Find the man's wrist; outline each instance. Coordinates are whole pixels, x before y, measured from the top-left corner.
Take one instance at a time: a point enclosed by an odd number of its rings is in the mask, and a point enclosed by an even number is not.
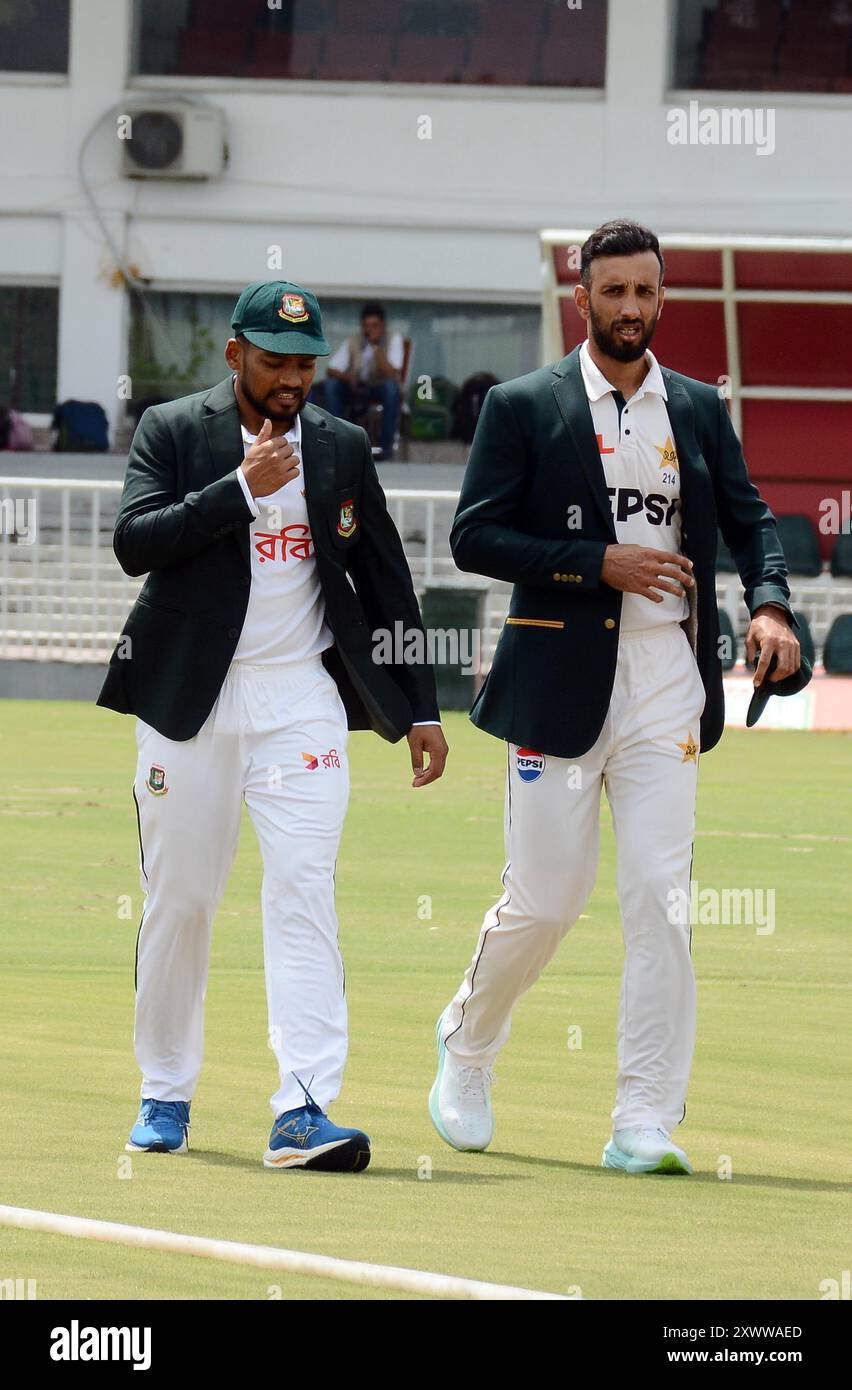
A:
[[[259,510],[251,493],[245,473],[241,465],[238,465],[236,472],[237,478],[253,517],[256,519],[259,515]]]
[[[752,616],[753,619],[765,613],[772,617],[780,616],[786,621],[788,625],[792,625],[790,619],[790,614],[783,606],[770,602],[759,605]]]

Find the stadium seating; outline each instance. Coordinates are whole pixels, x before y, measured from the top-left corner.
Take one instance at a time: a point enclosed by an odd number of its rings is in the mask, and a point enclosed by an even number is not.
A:
[[[393,72],[394,80],[404,82],[425,82],[444,83],[461,82],[465,74],[465,39],[458,37],[442,37],[439,42],[432,35],[416,34],[403,34],[398,41],[396,61]]]
[[[815,577],[821,574],[822,566],[817,533],[809,518],[802,515],[783,515],[777,517],[778,534],[786,560],[789,573],[793,575]]]
[[[188,76],[232,76],[236,72],[242,74],[250,31],[240,28],[185,30],[181,35],[179,55],[179,71]]]
[[[845,534],[837,537],[831,555],[830,568],[832,576],[839,578],[852,578],[852,534]]]
[[[252,57],[245,71],[248,76],[260,78],[314,78],[319,67],[323,39],[316,34],[297,32],[271,32],[254,34]]]
[[[388,35],[376,33],[360,35],[353,32],[339,32],[327,36],[318,75],[327,80],[346,80],[377,81],[394,80],[395,74],[392,59],[392,41]]]
[[[826,671],[832,675],[852,675],[852,614],[845,614],[837,617],[832,624],[824,644],[823,659]]]
[[[199,30],[214,28],[220,31],[226,29],[250,29],[257,21],[268,13],[266,0],[227,0],[227,4],[215,4],[211,6],[208,0],[190,0],[187,27]]]
[[[537,81],[542,85],[601,87],[604,83],[607,22],[607,7],[603,5],[589,5],[577,10],[554,5],[548,7],[537,69]]]
[[[472,39],[467,67],[467,80],[473,83],[495,83],[505,85],[526,84],[534,71],[538,46],[538,39],[535,33],[526,32],[518,35],[499,35],[483,34]]]
[[[334,19],[333,32],[339,34],[382,34],[390,38],[396,35],[400,27],[402,6],[399,0],[372,0],[366,5],[357,5],[348,0],[344,0],[337,7]]]

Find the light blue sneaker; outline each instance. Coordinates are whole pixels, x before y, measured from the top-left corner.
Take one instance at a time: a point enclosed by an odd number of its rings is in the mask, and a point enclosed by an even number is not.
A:
[[[442,1139],[458,1151],[485,1151],[491,1142],[494,1134],[494,1120],[489,1092],[496,1079],[490,1067],[475,1067],[459,1064],[447,1050],[443,1036],[449,1006],[439,1016],[436,1024],[437,1072],[429,1097],[429,1112],[434,1126]]]
[[[141,1102],[139,1114],[125,1148],[128,1152],[157,1152],[184,1153],[188,1151],[189,1102],[170,1102],[145,1097]]]
[[[300,1081],[307,1104],[281,1113],[273,1124],[267,1150],[262,1160],[265,1167],[282,1169],[297,1168],[342,1172],[360,1172],[368,1167],[371,1156],[370,1140],[363,1131],[336,1126],[316,1103]]]
[[[658,1127],[637,1127],[615,1131],[603,1151],[601,1162],[602,1167],[622,1170],[632,1174],[658,1173],[665,1174],[693,1174],[693,1168],[683,1150],[673,1143],[667,1131]]]

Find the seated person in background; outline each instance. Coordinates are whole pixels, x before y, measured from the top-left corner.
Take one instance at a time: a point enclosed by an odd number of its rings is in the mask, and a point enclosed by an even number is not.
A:
[[[381,434],[381,456],[385,461],[392,458],[400,406],[402,369],[404,361],[404,345],[401,333],[388,331],[383,307],[376,302],[364,305],[361,316],[361,332],[346,340],[330,359],[324,386],[325,408],[335,416],[352,419],[365,412],[371,403],[380,403],[383,407]]]

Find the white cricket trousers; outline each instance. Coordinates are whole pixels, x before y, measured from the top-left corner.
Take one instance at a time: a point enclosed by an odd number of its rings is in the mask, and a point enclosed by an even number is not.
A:
[[[232,664],[208,719],[194,739],[170,741],[141,720],[137,721],[138,760],[134,791],[139,816],[141,880],[145,899],[137,946],[135,1052],[142,1074],[142,1097],[191,1101],[201,1069],[204,1039],[204,1009],[212,926],[237,847],[243,799],[248,808],[264,861],[261,899],[270,1045],[277,1059],[281,1082],[270,1102],[275,1115],[306,1103],[297,1075],[324,1109],[339,1094],[347,1051],[347,1010],[334,900],[334,867],[348,800],[347,721],[342,699],[320,656],[297,663],[271,665]]]
[[[621,634],[611,704],[600,736],[590,751],[576,759],[518,757],[517,745],[509,745],[505,824],[506,854],[502,896],[485,915],[475,953],[449,1011],[443,1032],[449,1052],[463,1065],[489,1066],[509,1036],[512,1009],[550,961],[564,935],[580,915],[596,880],[599,849],[600,794],[604,785],[613,816],[617,850],[617,884],[625,949],[618,1021],[616,1105],[612,1113],[613,1129],[650,1125],[671,1131],[682,1119],[695,1039],[695,990],[689,924],[674,925],[689,898],[700,720],[706,697],[692,650],[679,624]]]

